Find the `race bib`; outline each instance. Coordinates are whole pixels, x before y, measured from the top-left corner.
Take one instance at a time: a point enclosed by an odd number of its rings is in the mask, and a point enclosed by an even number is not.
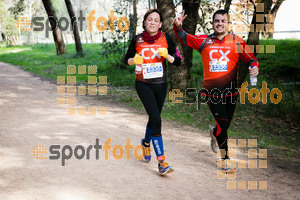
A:
[[[210,61],[209,64],[209,71],[212,72],[223,72],[227,71],[227,62],[225,61]]]
[[[163,67],[161,62],[157,62],[159,63],[154,63],[142,64],[143,78],[146,79],[150,79],[163,77]]]

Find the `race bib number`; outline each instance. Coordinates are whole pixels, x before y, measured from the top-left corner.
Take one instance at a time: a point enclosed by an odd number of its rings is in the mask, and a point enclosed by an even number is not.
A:
[[[159,63],[152,63],[146,64],[142,64],[143,76],[144,79],[150,79],[163,77],[163,67],[161,62],[157,62]]]
[[[227,70],[227,62],[225,61],[210,61],[209,66],[209,71],[212,72],[226,72]]]

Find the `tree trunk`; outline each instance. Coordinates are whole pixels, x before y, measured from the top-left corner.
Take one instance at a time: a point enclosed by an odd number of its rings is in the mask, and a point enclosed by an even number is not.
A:
[[[70,0],[65,0],[65,1],[68,11],[71,21],[71,25],[73,30],[74,37],[76,49],[77,54],[82,54],[83,52],[83,51],[82,47],[79,33],[78,26],[75,14]]]
[[[59,27],[55,28],[57,27],[52,26],[52,31],[55,44],[57,52],[57,56],[58,55],[66,54],[67,52],[66,47],[63,40],[61,31],[60,31]],[[51,2],[51,0],[42,0],[44,6],[48,16],[50,19],[50,17],[55,19],[57,23],[57,18],[56,13],[53,6]]]
[[[19,42],[19,46],[22,46],[23,45],[21,33],[21,31],[19,28],[19,34],[17,39],[16,40],[16,45],[17,43],[18,42]],[[19,39],[18,40],[18,38],[19,38]]]
[[[248,35],[247,44],[250,45],[254,45],[254,51],[253,53],[256,57],[256,50],[255,46],[258,45],[259,45],[259,36],[260,32],[257,32],[256,29],[256,7],[253,1],[254,0],[251,0],[251,4],[252,2],[254,7],[253,17],[251,23],[254,27],[254,31],[253,32],[249,32]],[[238,87],[240,88],[242,83],[244,82],[247,75],[249,71],[248,68],[247,64],[246,64],[240,60],[239,63],[239,68],[238,72],[239,76],[238,77]]]
[[[226,0],[224,8],[224,11],[225,9],[228,13],[230,8],[231,2],[232,0]]]
[[[2,41],[6,42],[6,38],[4,33],[1,33]]]
[[[27,37],[26,45],[30,45],[31,43],[31,33],[33,32],[29,31],[28,30]]]
[[[137,21],[137,0],[133,0],[133,31],[132,29],[133,32],[132,33],[134,37],[136,35]]]
[[[85,40],[86,40],[86,44],[88,44],[88,39],[86,34],[86,30],[84,30]]]
[[[66,43],[67,45],[68,43],[67,34],[66,36],[65,32],[62,32],[63,35],[65,39]]]
[[[182,3],[183,9],[187,15],[187,17],[183,23],[183,30],[190,34],[195,34],[197,25],[197,21],[199,17],[198,11],[200,6],[200,0],[192,0],[194,1],[190,1],[184,2]],[[193,65],[193,49],[182,44],[181,45],[183,50],[183,54],[184,58],[183,60],[185,67],[186,68],[182,69],[181,73],[184,72],[183,75],[186,80],[186,87],[188,87],[190,83],[191,78],[190,75],[190,69]],[[178,79],[184,78],[179,76]]]
[[[11,47],[15,46],[14,37],[12,36],[8,36],[7,39],[9,48],[10,47]]]
[[[170,84],[170,88],[175,89],[181,89],[185,90],[189,86],[190,80],[190,67],[192,67],[192,54],[193,50],[189,47],[184,46],[179,42],[174,33],[172,23],[173,25],[173,20],[175,16],[175,7],[173,1],[165,0],[157,0],[157,7],[161,12],[164,20],[163,23],[163,31],[169,34],[173,39],[179,51],[183,58],[182,62],[180,66],[174,66],[170,64],[169,66]],[[200,1],[193,0],[194,3],[183,3],[183,8],[188,16],[185,21],[183,25],[184,30],[189,33],[194,35],[196,27],[196,23],[198,16],[198,12]]]
[[[91,43],[93,43],[93,35],[91,31],[90,34]]]
[[[256,22],[256,14],[269,14],[272,6],[272,0],[262,0],[261,3],[264,3],[264,12],[258,12],[257,13],[255,4],[253,0],[251,0],[251,4],[252,3],[254,7],[254,11],[252,20],[251,25],[253,25],[254,29],[254,31],[253,32],[249,32],[248,37],[247,43],[248,45],[252,45],[254,46],[254,50],[253,54],[256,56],[258,52],[257,51],[256,46],[260,44],[259,41],[259,36],[261,31],[264,32],[265,28],[264,30],[258,30],[256,26],[257,24],[261,24],[265,25],[265,23],[263,22]],[[240,61],[239,64],[239,75],[238,80],[239,84],[238,87],[240,87],[243,82],[244,82],[247,75],[249,73],[248,66],[244,63]]]
[[[172,1],[164,0],[157,0],[157,6],[160,11],[162,15],[164,20],[163,22],[162,31],[167,33],[171,36],[175,43],[181,55],[183,55],[183,52],[181,44],[176,37],[174,33],[172,25],[174,17],[175,17],[175,7]],[[168,68],[170,79],[170,88],[173,89],[185,89],[186,87],[186,79],[185,77],[179,80],[178,80],[180,75],[182,74],[179,72],[186,68],[185,67],[184,63],[182,62],[181,66],[176,67],[169,63]]]
[[[258,30],[256,27],[257,24],[261,24],[265,25],[265,23],[263,22],[256,22],[256,14],[266,14],[270,13],[271,8],[272,4],[272,0],[264,0],[260,3],[264,3],[264,13],[261,12],[257,13],[255,4],[254,4],[253,0],[250,1],[252,2],[254,7],[254,11],[252,20],[251,24],[254,26],[254,30],[253,32],[249,32],[248,37],[247,44],[250,45],[259,45],[259,36],[261,31],[265,31],[263,30]],[[254,48],[254,53],[255,57],[257,55],[256,48]]]
[[[156,2],[155,0],[151,0],[153,8],[157,9]]]
[[[31,44],[31,36],[32,32],[30,31],[28,31],[27,35],[27,39],[26,44],[29,45]],[[29,17],[32,18],[32,2],[31,1],[27,2],[29,3]],[[30,28],[32,29],[32,24],[30,24]]]
[[[274,16],[274,21],[269,24],[274,24],[278,10],[279,10],[279,8],[281,5],[285,0],[277,0],[274,6],[271,11],[271,14],[275,15]],[[266,35],[267,38],[273,38],[273,32],[268,32]]]
[[[133,0],[131,1],[133,10],[132,14],[130,14],[130,23],[131,21],[130,25],[129,34],[129,39],[131,39],[136,35],[137,19],[137,0]]]

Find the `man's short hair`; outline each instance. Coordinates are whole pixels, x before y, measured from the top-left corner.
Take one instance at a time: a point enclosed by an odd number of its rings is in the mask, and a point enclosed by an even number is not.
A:
[[[217,10],[213,15],[213,17],[212,21],[214,22],[215,17],[217,14],[226,15],[227,16],[227,20],[229,23],[230,19],[230,18],[227,11],[222,9],[221,10]]]

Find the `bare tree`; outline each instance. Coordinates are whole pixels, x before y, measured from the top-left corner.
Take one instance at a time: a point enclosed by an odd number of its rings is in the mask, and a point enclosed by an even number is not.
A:
[[[72,4],[70,0],[65,0],[65,1],[69,15],[71,20],[71,24],[73,31],[75,43],[76,49],[77,54],[82,54],[83,52],[83,51],[82,47],[79,33],[78,26],[75,14],[73,9]]]
[[[51,26],[53,34],[53,36],[57,52],[57,56],[58,55],[66,54],[67,52],[65,44],[63,40],[62,34],[59,28],[56,23],[57,23],[57,18],[56,13],[53,6],[51,2],[51,0],[42,0],[44,6],[46,11],[49,18],[49,21],[52,21],[53,24]]]

